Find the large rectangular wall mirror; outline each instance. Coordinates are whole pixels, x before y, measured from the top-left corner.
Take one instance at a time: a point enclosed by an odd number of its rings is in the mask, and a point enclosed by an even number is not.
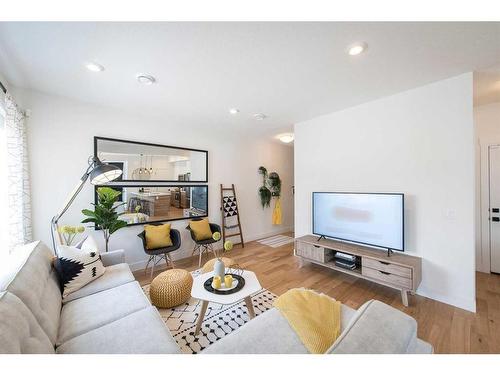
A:
[[[192,182],[208,182],[208,151],[186,148],[145,143],[100,137],[94,137],[94,154],[101,160],[117,166],[123,170],[123,174],[120,180],[127,182],[140,182],[144,181],[171,182],[187,181]]]
[[[122,193],[121,194],[118,204],[121,204],[117,211],[120,215],[120,219],[126,221],[129,225],[168,221],[179,220],[201,217],[206,217],[208,214],[208,185],[163,186],[129,185],[106,185]],[[97,204],[97,192],[95,198]]]

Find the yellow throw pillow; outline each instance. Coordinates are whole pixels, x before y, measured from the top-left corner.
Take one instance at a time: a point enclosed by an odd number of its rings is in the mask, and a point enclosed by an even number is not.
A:
[[[190,221],[190,227],[193,232],[194,232],[195,238],[198,241],[206,240],[212,238],[212,231],[211,231],[208,219],[201,219],[203,220],[194,221]]]
[[[173,245],[172,241],[170,237],[171,223],[159,225],[144,225],[147,248],[149,250],[166,247],[172,246]]]

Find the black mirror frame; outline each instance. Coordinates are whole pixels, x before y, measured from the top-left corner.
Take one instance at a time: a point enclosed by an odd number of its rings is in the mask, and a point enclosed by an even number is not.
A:
[[[99,140],[106,141],[110,141],[149,146],[168,148],[182,150],[192,151],[205,153],[206,164],[205,173],[205,180],[194,180],[186,181],[186,183],[208,183],[208,178],[209,174],[208,165],[209,162],[208,157],[208,151],[206,150],[182,147],[166,145],[149,143],[133,141],[129,140],[117,139],[104,137],[94,136],[94,157],[98,157],[98,151],[97,149]],[[128,180],[120,180],[120,182],[129,183],[129,182],[140,183],[148,182],[151,183],[173,183],[182,184],[184,181],[174,180]]]
[[[98,202],[98,197],[97,190],[99,187],[122,188],[126,188],[157,187],[177,187],[182,188],[205,187],[207,192],[207,207],[206,214],[204,215],[189,217],[181,217],[173,219],[167,220],[159,220],[127,224],[127,227],[132,226],[149,224],[156,223],[164,223],[174,221],[184,220],[201,219],[210,216],[208,215],[209,209],[209,188],[208,184],[192,184],[188,185],[184,184],[180,185],[150,184],[126,184],[111,183],[104,185],[94,185],[94,201],[96,205]],[[94,230],[100,230],[95,224],[94,226]]]

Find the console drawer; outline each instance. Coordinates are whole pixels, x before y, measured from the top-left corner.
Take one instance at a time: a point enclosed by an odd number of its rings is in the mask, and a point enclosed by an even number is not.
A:
[[[374,259],[362,257],[362,266],[396,275],[401,276],[407,278],[412,278],[412,272],[411,268],[397,265],[382,261]]]
[[[362,269],[362,275],[387,283],[403,288],[411,290],[412,288],[412,279],[393,274],[383,271],[363,266]]]
[[[313,260],[320,262],[325,263],[332,259],[333,257],[331,250],[326,249],[323,247],[318,245],[314,245],[296,240],[295,245],[295,251],[296,255]]]

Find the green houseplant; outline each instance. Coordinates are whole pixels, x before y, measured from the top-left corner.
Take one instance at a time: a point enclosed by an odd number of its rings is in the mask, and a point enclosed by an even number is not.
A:
[[[108,252],[108,245],[110,237],[113,233],[127,225],[127,222],[119,219],[119,215],[116,211],[116,208],[121,206],[116,204],[121,193],[109,187],[100,187],[97,189],[98,199],[98,204],[92,204],[94,207],[94,211],[87,209],[82,210],[82,213],[88,217],[81,222],[84,223],[94,223],[97,227],[103,231],[105,242],[105,251]]]
[[[270,205],[271,198],[272,194],[268,187],[267,186],[267,181],[268,173],[266,168],[262,166],[260,166],[258,170],[259,174],[262,175],[263,183],[262,181],[262,186],[260,187],[258,191],[262,207],[262,208],[269,207]]]
[[[274,172],[269,173],[265,167],[259,166],[258,172],[262,177],[263,181],[261,186],[258,191],[262,207],[264,208],[267,206],[269,208],[272,197],[279,198],[281,194],[281,188],[282,182],[280,178],[278,173]]]
[[[268,176],[268,177],[267,181],[271,192],[273,197],[275,197],[279,198],[281,195],[281,188],[282,182],[277,172],[271,172]]]

